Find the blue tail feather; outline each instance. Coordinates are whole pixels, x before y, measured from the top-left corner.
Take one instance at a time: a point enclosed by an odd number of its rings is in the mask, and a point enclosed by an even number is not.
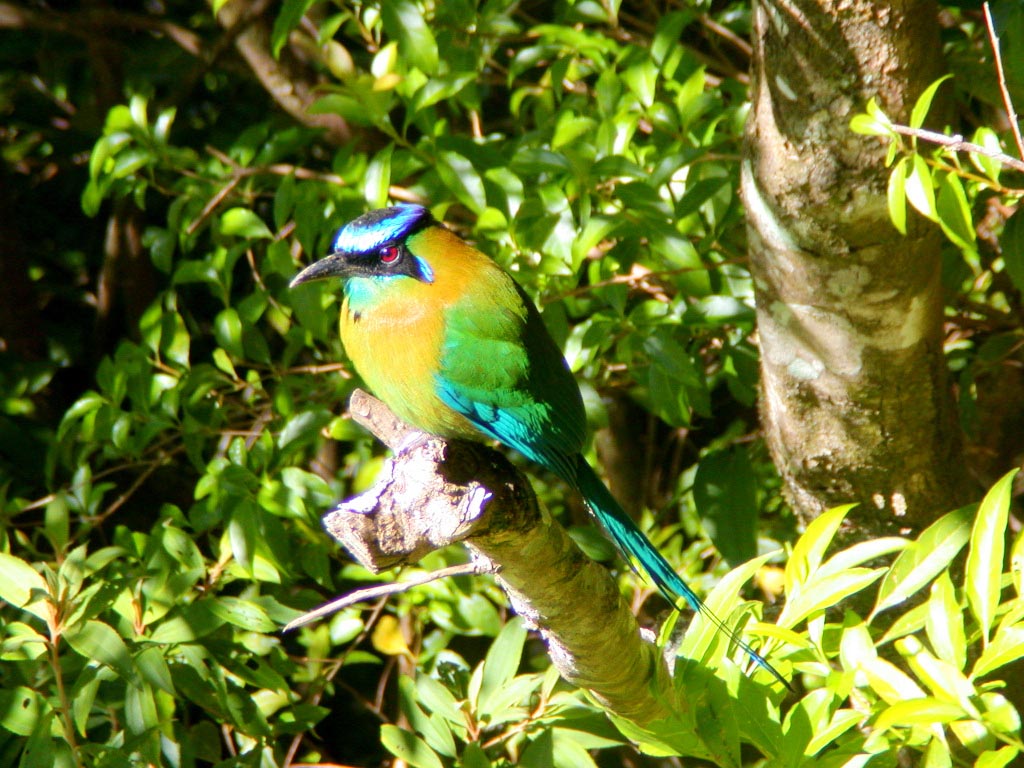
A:
[[[586,460],[581,456],[578,464],[576,481],[577,487],[594,515],[632,567],[651,580],[668,601],[679,610],[685,602],[693,611],[701,613],[742,648],[756,664],[766,670],[791,690],[789,682],[762,656],[741,639],[718,618],[686,583],[639,529]]]

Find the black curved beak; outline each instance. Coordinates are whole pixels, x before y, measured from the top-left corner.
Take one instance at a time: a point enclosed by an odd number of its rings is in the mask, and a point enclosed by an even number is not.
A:
[[[339,252],[335,252],[313,263],[305,268],[290,282],[289,287],[293,288],[301,284],[317,280],[335,277],[343,278],[354,274],[353,265],[347,260],[345,254]]]

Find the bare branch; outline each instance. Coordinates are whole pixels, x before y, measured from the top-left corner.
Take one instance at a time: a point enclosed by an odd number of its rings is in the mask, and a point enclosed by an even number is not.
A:
[[[283,632],[288,632],[355,604],[407,591],[416,587],[438,580],[463,575],[473,575],[486,572],[477,563],[465,563],[422,574],[404,581],[388,583],[354,591],[320,606],[287,623],[282,629]]]
[[[988,2],[983,2],[983,9],[989,40],[993,51],[998,83],[1001,95],[1015,141],[1019,157],[1024,158],[1024,145],[1016,112],[1014,108],[1006,82],[1002,61],[998,37],[995,30]]]
[[[916,138],[945,147],[953,151],[967,151],[995,159],[1004,165],[1018,171],[1024,172],[1024,162],[1004,153],[991,150],[982,146],[965,140],[963,136],[958,134],[948,135],[919,128],[913,128],[908,126],[893,124],[892,129],[897,133]]]

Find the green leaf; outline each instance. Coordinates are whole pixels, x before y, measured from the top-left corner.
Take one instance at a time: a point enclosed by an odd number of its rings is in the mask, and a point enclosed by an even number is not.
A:
[[[469,742],[464,748],[462,754],[461,759],[457,765],[461,768],[492,768],[492,764],[488,758],[485,751],[475,742]]]
[[[994,157],[987,156],[977,152],[970,152],[968,155],[973,165],[994,183],[998,184],[1002,168],[1001,162]],[[998,135],[991,127],[981,126],[976,130],[972,139],[972,143],[979,145],[994,153],[1002,152],[1002,146]]]
[[[147,683],[171,695],[175,695],[175,690],[169,667],[163,655],[162,649],[155,645],[151,645],[138,654],[135,658],[135,665]]]
[[[820,578],[815,578],[805,584],[797,596],[787,601],[779,620],[780,625],[792,626],[807,617],[813,616],[840,603],[848,597],[866,588],[882,576],[882,569],[853,568],[844,572]]]
[[[450,690],[432,676],[423,674],[417,677],[416,682],[418,701],[435,715],[445,718],[450,723],[460,727],[466,725],[462,707]]]
[[[899,701],[891,705],[881,713],[875,723],[875,729],[881,731],[897,726],[928,725],[936,723],[947,723],[966,718],[966,715],[961,707],[932,697],[926,697],[903,701]]]
[[[222,234],[257,239],[272,239],[273,235],[267,226],[257,214],[246,208],[236,207],[225,211],[220,218],[220,230]]]
[[[831,543],[846,515],[855,505],[844,505],[827,511],[812,521],[795,545],[786,566],[785,577],[785,593],[791,596],[801,589],[820,565],[825,552]]]
[[[380,742],[391,754],[416,768],[444,768],[443,764],[435,752],[422,740],[414,734],[392,725],[386,724],[381,727]]]
[[[911,161],[911,167],[905,182],[906,197],[917,211],[930,220],[934,222],[938,221],[932,176],[926,161],[921,155],[913,154]]]
[[[207,608],[216,616],[233,625],[249,631],[266,633],[276,631],[279,627],[269,616],[263,607],[249,600],[227,596],[223,596],[203,601]]]
[[[888,570],[880,586],[872,616],[900,603],[921,589],[939,574],[948,568],[949,564],[967,542],[969,535],[968,527],[973,511],[969,506],[945,515],[923,531],[916,541],[901,552]]]
[[[435,170],[445,185],[464,206],[477,213],[481,213],[486,208],[486,194],[482,178],[468,158],[456,152],[448,150],[441,150],[435,157]]]
[[[936,204],[939,224],[949,239],[963,250],[971,251],[975,249],[976,233],[973,223],[970,205],[959,177],[952,173],[945,173],[940,176],[938,197]]]
[[[70,646],[85,659],[98,661],[114,670],[126,681],[134,681],[137,677],[127,646],[122,638],[111,626],[94,619],[68,628],[64,636]]]
[[[983,645],[988,647],[989,635],[1000,599],[1005,546],[1004,540],[1014,479],[1019,471],[1015,469],[1007,473],[990,489],[979,506],[970,535],[970,542],[965,571],[965,589],[968,605],[982,631]]]
[[[860,666],[868,679],[871,688],[886,701],[891,702],[914,699],[923,699],[926,695],[919,685],[908,675],[892,663],[884,659],[876,657],[865,662]]]
[[[860,134],[882,136],[893,135],[892,123],[879,106],[875,97],[870,97],[865,106],[865,113],[856,115],[851,119],[850,126],[853,131]]]
[[[237,312],[234,307],[227,307],[216,316],[213,327],[214,335],[220,347],[237,358],[245,358],[242,340],[242,324]]]
[[[0,552],[0,598],[15,607],[24,610],[45,622],[49,622],[53,616],[53,611],[46,582],[40,574],[28,563],[12,555]]]
[[[1020,291],[1024,292],[1024,206],[1019,206],[1014,214],[1006,221],[1000,241],[1004,266],[1014,286]]]
[[[315,4],[317,0],[284,0],[280,11],[275,19],[271,34],[271,50],[274,58],[278,57],[281,49],[286,42],[291,31],[299,25],[304,14]]]
[[[878,136],[890,136],[893,132],[890,124],[879,121],[868,114],[861,113],[853,116],[850,121],[850,128],[852,132],[863,135]]]
[[[390,38],[397,41],[402,58],[425,73],[432,74],[437,72],[439,59],[437,42],[424,17],[422,7],[410,0],[389,0],[380,4],[381,19],[385,30]]]
[[[499,692],[511,682],[519,667],[527,633],[520,618],[514,616],[504,627],[489,649],[484,660],[479,702],[479,710],[490,713],[490,705]]]
[[[1011,663],[1024,656],[1024,624],[1016,624],[1009,627],[999,627],[988,646],[981,653],[971,672],[972,677],[983,677]]]
[[[160,718],[157,711],[152,689],[147,685],[135,685],[129,684],[126,688],[124,706],[124,712],[126,729],[129,734],[141,735],[154,730],[160,725]]]
[[[1013,746],[1005,746],[995,751],[987,751],[980,755],[974,764],[974,768],[1005,768],[1005,766],[1011,765],[1020,753],[1019,749]]]
[[[455,757],[457,753],[454,739],[448,721],[440,716],[428,716],[420,707],[417,700],[417,689],[416,684],[410,677],[402,676],[399,680],[399,691],[402,710],[408,718],[410,727],[425,739],[427,745],[437,753],[446,757]]]
[[[12,733],[23,736],[29,736],[35,731],[41,720],[51,711],[50,706],[46,699],[34,690],[21,686],[6,690],[0,689],[0,725]]]
[[[909,126],[912,128],[921,128],[928,113],[935,95],[941,84],[953,76],[948,74],[931,83],[916,101],[911,114]]]
[[[393,145],[389,145],[376,154],[367,167],[363,186],[365,198],[372,208],[384,207],[388,202],[391,179],[391,168]]]
[[[815,730],[812,737],[806,744],[803,753],[807,755],[815,755],[824,748],[833,744],[845,733],[864,720],[864,713],[850,709],[841,709],[834,712],[830,721],[824,728]]]
[[[930,644],[939,658],[962,670],[966,662],[967,645],[962,611],[956,599],[955,589],[947,571],[943,571],[932,585],[926,621],[926,629]]]
[[[890,218],[894,226],[902,235],[906,235],[906,219],[907,215],[906,204],[907,200],[906,189],[907,157],[897,161],[890,174],[887,187],[887,201]]]
[[[744,447],[738,446],[728,450],[711,452],[701,457],[693,482],[694,503],[705,530],[730,567],[735,567],[757,555],[757,484],[752,465]]]

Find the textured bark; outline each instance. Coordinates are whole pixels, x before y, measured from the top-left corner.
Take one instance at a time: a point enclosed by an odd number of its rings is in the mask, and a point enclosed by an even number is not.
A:
[[[915,99],[942,71],[935,3],[930,0],[904,0],[892,3],[863,0],[800,0],[796,2],[755,2],[753,109],[748,121],[742,176],[743,195],[747,209],[751,265],[756,287],[763,384],[762,417],[766,437],[794,508],[805,521],[840,503],[860,502],[847,534],[855,539],[896,532],[913,533],[972,495],[943,354],[939,230],[915,215],[905,238],[889,223],[886,200],[885,146],[876,138],[852,134],[848,120],[873,96],[892,119],[906,123]]]

